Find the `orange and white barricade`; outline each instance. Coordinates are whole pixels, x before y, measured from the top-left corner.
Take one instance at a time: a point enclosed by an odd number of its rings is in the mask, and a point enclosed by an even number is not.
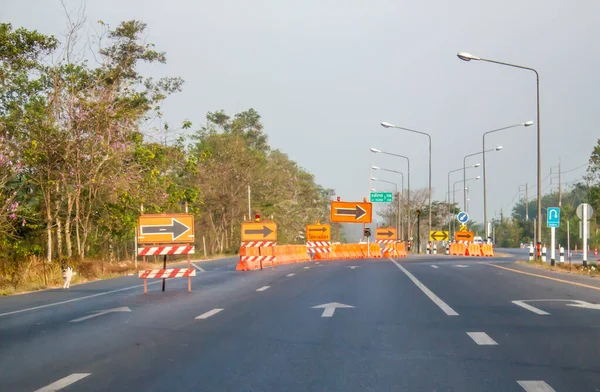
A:
[[[138,271],[138,276],[140,279],[144,279],[144,294],[147,295],[147,279],[167,279],[184,277],[188,277],[188,292],[191,292],[191,277],[196,275],[196,270],[193,268],[176,268],[174,269],[162,269],[150,270]]]
[[[321,260],[332,259],[332,254],[331,256],[332,251],[331,242],[329,241],[306,241],[306,249],[308,253],[312,255],[313,259],[317,260],[317,259]]]
[[[273,248],[277,245],[274,241],[250,241],[241,243],[240,250],[240,260],[235,270],[246,271],[260,269],[264,266],[268,266],[273,267],[277,260],[275,253]]]

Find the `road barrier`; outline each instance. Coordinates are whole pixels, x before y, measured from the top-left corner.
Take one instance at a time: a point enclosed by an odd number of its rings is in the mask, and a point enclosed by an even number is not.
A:
[[[160,246],[144,247],[138,248],[138,256],[166,255],[195,254],[195,246],[181,245],[179,246],[175,245],[173,246]]]
[[[407,251],[406,251],[404,242],[398,242],[395,244],[396,248],[397,257],[407,257]]]
[[[273,249],[271,249],[277,245],[274,241],[250,241],[241,243],[240,250],[240,260],[235,270],[247,271],[252,270],[261,269],[265,266],[273,267],[277,259]]]
[[[162,269],[150,270],[138,271],[138,277],[144,280],[144,294],[147,295],[147,279],[167,279],[184,277],[188,277],[188,292],[191,292],[191,276],[196,276],[196,270],[193,268],[177,268],[173,269]]]

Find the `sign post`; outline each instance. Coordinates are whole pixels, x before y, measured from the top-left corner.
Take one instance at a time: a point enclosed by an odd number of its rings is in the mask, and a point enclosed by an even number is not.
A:
[[[551,265],[554,266],[555,264],[555,258],[556,254],[555,250],[556,246],[555,243],[556,233],[555,231],[557,227],[560,227],[560,207],[549,207],[547,210],[547,227],[551,227]]]
[[[586,203],[582,203],[577,207],[576,212],[577,217],[582,221],[581,224],[582,228],[581,230],[583,246],[583,267],[587,266],[588,241],[587,243],[589,226],[588,221],[593,215],[593,210],[591,206]]]

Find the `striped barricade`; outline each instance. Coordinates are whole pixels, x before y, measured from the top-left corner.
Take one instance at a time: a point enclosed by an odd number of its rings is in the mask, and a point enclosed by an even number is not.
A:
[[[273,241],[250,241],[241,243],[240,250],[240,260],[236,267],[236,270],[241,271],[247,271],[259,269],[265,266],[269,267],[273,267],[277,260],[273,247],[277,244]]]
[[[313,259],[323,260],[332,259],[331,254],[332,250],[330,241],[306,241],[306,249],[309,254],[313,255]]]
[[[188,292],[191,292],[191,277],[196,275],[196,270],[193,268],[176,268],[174,269],[162,269],[150,270],[138,271],[138,276],[140,279],[144,279],[144,294],[147,295],[147,279],[167,279],[184,277],[188,277]]]
[[[138,248],[138,256],[166,255],[170,255],[195,254],[195,246],[182,245],[180,246],[175,245],[171,246],[160,246],[144,247]]]

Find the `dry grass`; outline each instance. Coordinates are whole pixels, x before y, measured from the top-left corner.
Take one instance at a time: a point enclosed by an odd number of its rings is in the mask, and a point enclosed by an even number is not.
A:
[[[26,293],[45,289],[62,287],[63,283],[62,270],[59,262],[54,262],[50,264],[46,263],[41,259],[31,260],[22,267],[22,272],[16,277],[14,281],[0,274],[0,296]],[[124,276],[131,274],[137,274],[138,270],[162,268],[163,262],[156,257],[156,262],[150,258],[148,258],[150,262],[138,262],[137,270],[132,261],[124,261],[116,263],[109,263],[98,260],[74,261],[69,263],[73,268],[75,273],[71,281],[72,285]],[[187,259],[184,258],[173,260],[169,260],[168,264],[179,263]],[[208,259],[218,258],[221,255],[216,255]]]
[[[585,268],[580,264],[573,264],[556,262],[555,266],[551,266],[549,262],[533,261],[517,261],[518,263],[527,264],[541,269],[575,274],[580,275],[586,276],[595,277],[599,276],[598,266],[596,262],[589,262]]]

